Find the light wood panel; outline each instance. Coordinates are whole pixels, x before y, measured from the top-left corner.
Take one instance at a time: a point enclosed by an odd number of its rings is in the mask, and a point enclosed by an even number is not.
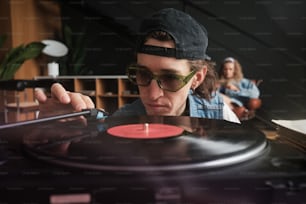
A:
[[[60,33],[61,28],[61,24],[60,9],[59,5],[56,1],[46,0],[24,0],[20,1],[12,0],[6,1],[1,1],[0,5],[1,9],[1,17],[5,20],[0,21],[0,26],[5,28],[4,33],[9,34],[9,39],[8,46],[14,47],[27,43],[34,41],[40,41],[44,39],[54,39],[55,33]],[[31,79],[36,76],[41,75],[41,71],[47,68],[44,61],[31,60],[27,60],[16,73],[14,78],[19,79]]]

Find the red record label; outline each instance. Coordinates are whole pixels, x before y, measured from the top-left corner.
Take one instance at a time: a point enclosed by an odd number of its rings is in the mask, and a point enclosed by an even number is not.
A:
[[[177,136],[183,133],[184,129],[176,126],[170,125],[149,123],[146,123],[142,124],[132,124],[116,126],[108,129],[107,132],[111,135],[125,138],[142,139],[151,139],[164,138]]]

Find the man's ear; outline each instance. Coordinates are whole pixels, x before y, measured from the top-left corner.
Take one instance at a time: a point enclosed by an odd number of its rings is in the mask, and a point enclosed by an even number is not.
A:
[[[195,76],[194,76],[192,84],[192,89],[196,89],[204,80],[206,76],[207,71],[207,67],[205,64],[202,69],[196,72]]]

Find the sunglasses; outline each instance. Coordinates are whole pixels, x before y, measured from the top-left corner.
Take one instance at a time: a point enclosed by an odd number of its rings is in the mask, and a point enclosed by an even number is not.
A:
[[[128,67],[127,72],[128,77],[131,82],[136,85],[141,86],[149,86],[152,80],[156,80],[159,87],[160,88],[167,91],[174,92],[178,91],[180,89],[186,85],[195,74],[196,70],[191,71],[187,76],[184,76],[171,73],[156,75],[151,72],[146,68],[142,66],[138,65],[132,65]]]

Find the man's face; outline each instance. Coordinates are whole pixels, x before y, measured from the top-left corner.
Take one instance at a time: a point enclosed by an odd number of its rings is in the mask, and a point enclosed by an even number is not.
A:
[[[234,63],[230,62],[228,62],[224,64],[223,70],[223,74],[225,78],[230,79],[234,77],[234,72],[235,70]]]
[[[152,80],[148,86],[139,86],[140,97],[146,109],[147,115],[159,115],[178,116],[182,114],[185,109],[188,93],[192,83],[194,79],[191,79],[184,87],[180,89],[176,92],[171,92],[163,90],[159,87],[156,80]],[[188,64],[188,61],[184,59],[180,60],[173,58],[152,55],[139,53],[137,55],[137,64],[145,67],[155,75],[159,75],[165,73],[171,73],[184,76],[187,76],[191,71]],[[162,42],[154,39],[150,39],[144,44],[164,47],[173,48],[174,46],[173,42]],[[195,76],[192,77],[195,78]]]

